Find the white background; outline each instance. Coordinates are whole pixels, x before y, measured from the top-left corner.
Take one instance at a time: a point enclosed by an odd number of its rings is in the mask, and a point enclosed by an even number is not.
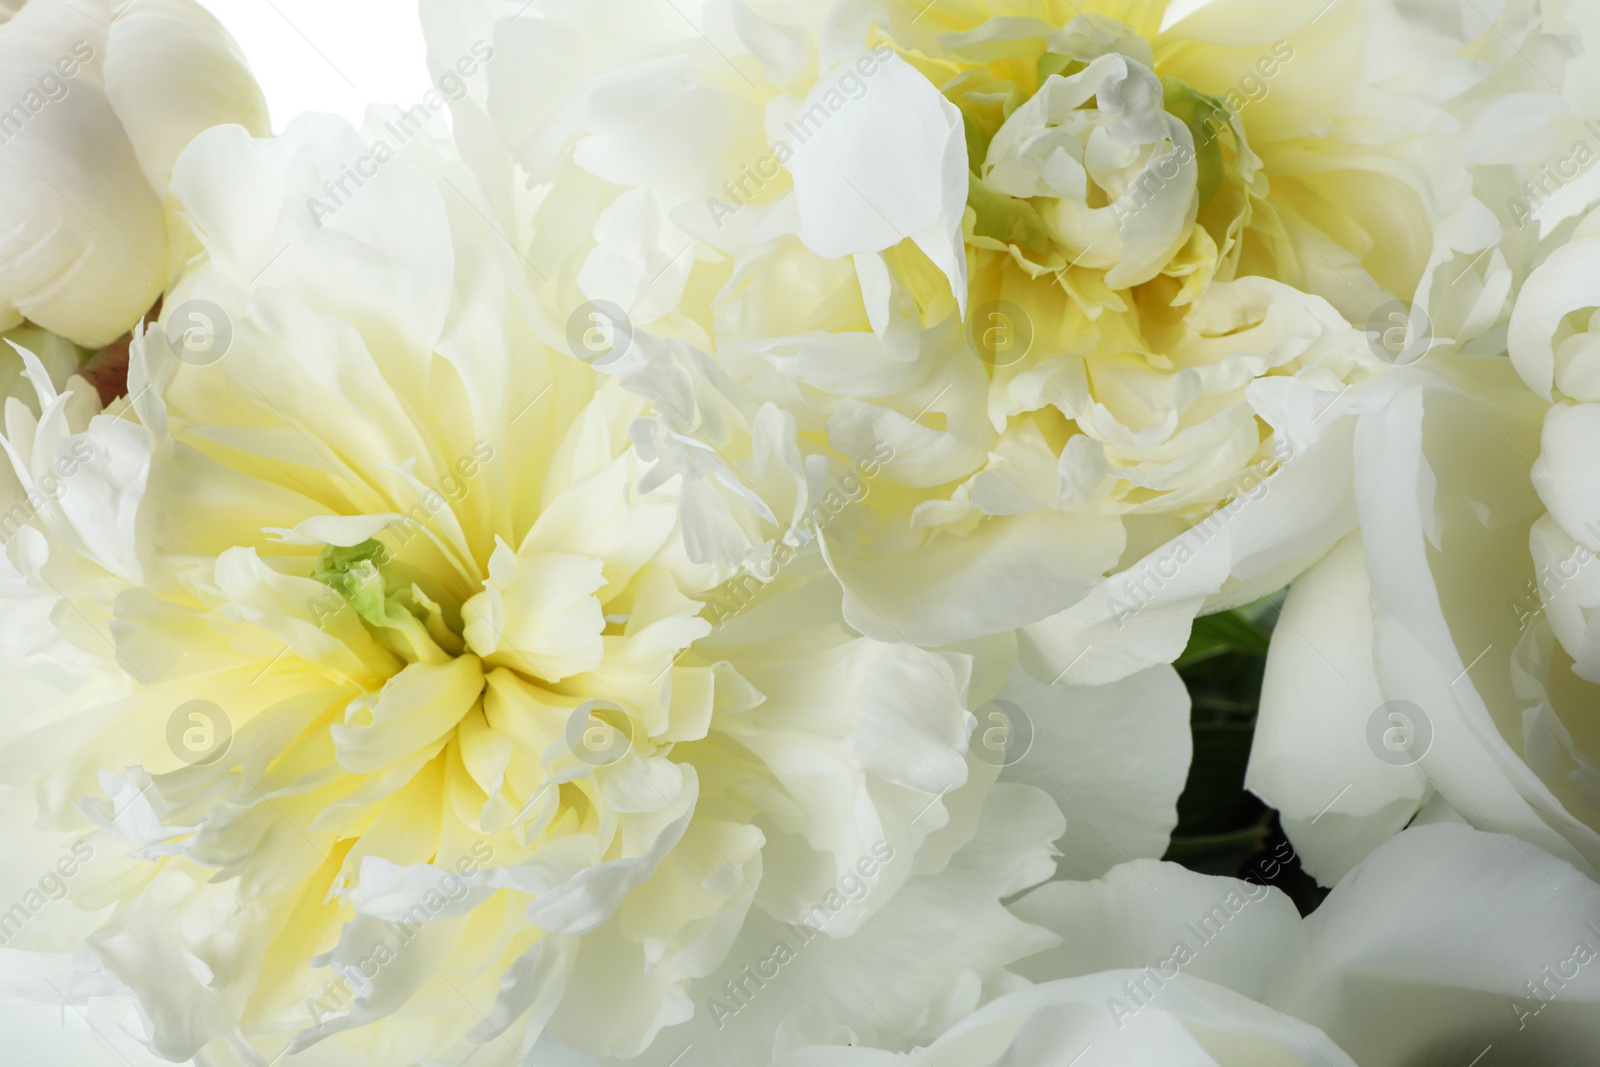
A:
[[[295,115],[310,110],[335,112],[360,125],[367,103],[380,102],[408,106],[419,101],[429,88],[416,0],[198,0],[222,21],[241,45],[268,98],[275,130],[280,132]],[[1576,98],[1588,105],[1586,111],[1600,110],[1600,64],[1591,60],[1576,62],[1569,70]],[[1579,24],[1591,41],[1600,35],[1600,0],[1578,0],[1566,16]],[[1209,0],[1176,0],[1165,19],[1169,24]]]
[[[242,47],[268,99],[275,131],[281,132],[291,119],[304,111],[333,111],[360,125],[367,103],[378,102],[408,106],[419,101],[429,88],[416,0],[200,0],[229,30]]]

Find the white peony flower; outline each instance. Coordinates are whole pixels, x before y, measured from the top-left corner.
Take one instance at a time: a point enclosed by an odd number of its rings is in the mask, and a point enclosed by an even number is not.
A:
[[[1549,86],[1481,61],[1515,45],[1538,46],[1558,72],[1571,42],[1536,2],[1505,5],[1492,25],[1459,25],[1386,1],[1290,4],[1265,20],[1256,5],[1223,0],[1166,20],[1163,4],[1110,4],[1076,17],[1027,2],[837,4],[818,2],[634,6],[628,14],[551,4],[425,5],[432,58],[442,61],[479,37],[504,61],[455,108],[457,143],[491,190],[500,225],[546,285],[537,294],[552,319],[590,325],[597,306],[623,333],[599,365],[657,404],[704,488],[685,500],[698,558],[757,567],[795,539],[794,518],[815,512],[814,497],[762,483],[762,456],[793,454],[826,481],[870,469],[870,492],[818,532],[853,626],[878,638],[939,646],[1020,629],[1028,669],[1041,678],[1106,683],[1177,655],[1195,613],[1266,594],[1318,557],[1355,522],[1310,453],[1394,358],[1355,328],[1390,300],[1462,341],[1492,327],[1511,282],[1494,213],[1475,196],[1470,170],[1538,154],[1499,97],[1561,106]],[[772,517],[741,527],[723,513],[734,484],[759,487]],[[1234,516],[1263,492],[1284,502]],[[1295,480],[1282,461],[1314,468]],[[1210,520],[1226,534],[1193,533]]]
[[[1272,644],[1248,785],[1277,808],[1313,874],[1329,883],[1423,810],[1442,809],[1478,827],[1520,836],[1590,871],[1600,870],[1600,749],[1593,740],[1595,685],[1600,679],[1588,623],[1600,589],[1593,553],[1600,545],[1600,500],[1593,492],[1592,460],[1600,401],[1591,367],[1598,335],[1591,331],[1600,231],[1591,215],[1566,242],[1555,239],[1523,287],[1509,324],[1510,356],[1441,355],[1383,383],[1393,388],[1386,402],[1360,416],[1353,440],[1354,488],[1361,527],[1294,585]]]
[[[4,446],[24,504],[9,520],[0,635],[10,707],[0,781],[40,832],[5,869],[20,900],[42,854],[88,848],[47,922],[23,905],[18,938],[0,949],[0,990],[102,1014],[162,1061],[216,1064],[514,1063],[535,1046],[605,1059],[657,1053],[680,1026],[714,1028],[736,1014],[740,1034],[706,1054],[735,1065],[832,1022],[930,1035],[1015,981],[1006,965],[1052,941],[998,903],[1060,869],[1093,878],[1122,858],[1163,852],[1189,758],[1186,692],[1167,666],[1099,691],[1038,684],[1021,671],[1009,636],[938,650],[872,637],[846,625],[840,588],[815,541],[795,547],[775,580],[724,611],[735,569],[694,548],[696,506],[743,532],[775,517],[762,500],[805,491],[813,472],[779,443],[760,456],[764,493],[700,475],[724,470],[697,430],[672,431],[683,388],[711,394],[704,378],[645,372],[623,379],[660,409],[570,354],[491,215],[492,193],[425,133],[412,137],[329,211],[327,190],[381,144],[332,119],[304,118],[270,141],[229,126],[201,135],[176,166],[171,189],[205,251],[168,296],[161,321],[135,337],[128,396],[103,411],[81,378],[61,392],[25,352],[40,414],[9,404]],[[842,1000],[836,975],[895,957],[935,919],[956,925],[898,999]],[[790,995],[737,1005],[725,989],[775,928],[809,938]],[[1110,758],[1132,729],[1149,742],[1137,774]],[[1033,744],[991,743],[997,717]],[[753,415],[759,433],[786,425],[771,405]]]
[[[1098,883],[1053,883],[1022,898],[1015,911],[1060,933],[1063,947],[1024,962],[1022,969],[1041,983],[1000,997],[925,1047],[904,1050],[904,1041],[857,1048],[811,1047],[778,1059],[778,1067],[888,1067],[895,1064],[960,1067],[1002,1063],[1016,1067],[1108,1067],[1127,1063],[1232,1067],[1278,1064],[1315,1067],[1401,1067],[1423,1063],[1580,1063],[1600,1034],[1600,885],[1543,851],[1456,825],[1411,829],[1381,848],[1341,882],[1318,910],[1302,921],[1287,898],[1265,885],[1195,874],[1175,865],[1142,861],[1119,867]]]
[[[111,1033],[124,1060],[202,1065],[678,1064],[1257,1062],[1414,1064],[1518,1040],[1531,1060],[1587,1041],[1600,988],[1573,944],[1600,901],[1600,760],[1584,718],[1600,669],[1589,628],[1600,500],[1591,499],[1600,223],[1574,220],[1588,184],[1522,212],[1508,195],[1560,131],[1573,34],[1553,1],[1509,0],[1482,16],[1395,0],[1095,4],[1090,15],[1031,0],[756,0],[574,5],[561,0],[425,1],[431,67],[461,72],[456,99],[375,115],[365,131],[313,116],[274,140],[230,40],[180,0],[0,0],[0,54],[20,57],[19,176],[0,203],[0,322],[25,368],[5,406],[0,512],[0,810],[18,833],[0,863],[0,1016],[33,1034],[40,1003]],[[1251,777],[1334,896],[1306,922],[1271,891],[1161,865],[1190,758],[1187,693],[1173,668],[1196,614],[1259,597],[1299,575],[1273,645]],[[117,338],[162,296],[160,321],[134,331],[127,396],[104,404],[70,351]],[[1531,579],[1514,633],[1484,607]],[[1179,957],[1187,921],[1228,928]],[[1451,942],[1446,933],[1490,917],[1496,935]],[[1529,1001],[1541,964],[1564,981]]]
[[[0,6],[0,162],[6,178],[0,189],[0,332],[27,320],[92,350],[126,333],[164,293],[170,271],[189,257],[191,239],[167,213],[166,199],[175,159],[198,132],[218,124],[237,123],[260,135],[269,130],[265,102],[236,45],[213,16],[192,0],[17,0]]]

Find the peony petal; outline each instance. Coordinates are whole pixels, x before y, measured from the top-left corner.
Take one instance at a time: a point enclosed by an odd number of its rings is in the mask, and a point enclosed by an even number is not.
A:
[[[160,200],[147,184],[131,145],[100,85],[100,59],[107,51],[105,7],[81,0],[33,0],[0,29],[0,99],[16,102],[6,114],[4,156],[8,179],[0,191],[0,298],[34,322],[91,349],[107,345],[131,328],[161,294],[166,278],[167,239]],[[63,87],[57,99],[44,96],[41,78]]]
[[[332,734],[340,765],[356,773],[375,772],[437,742],[466,715],[483,691],[483,670],[475,656],[460,656],[441,665],[411,663],[389,680],[371,704],[357,702],[346,713],[344,722],[332,725]]]
[[[834,258],[886,250],[911,238],[947,277],[957,302],[964,312],[967,285],[961,223],[966,197],[968,164],[960,114],[918,71],[896,55],[881,60],[875,52],[851,61],[851,66],[876,68],[864,80],[867,89],[854,99],[847,98],[831,78],[824,77],[801,104],[792,126],[800,143],[789,166],[794,178],[802,241],[820,256]]]
[[[862,551],[836,545],[830,529],[824,539],[829,563],[845,587],[846,618],[859,630],[880,639],[936,646],[1001,632],[1037,622],[1081,599],[1121,553],[1122,535],[1119,525],[1098,516],[1042,509],[1026,515],[992,519],[964,537],[934,532],[912,551],[908,534],[905,546],[887,542]],[[1061,552],[1061,545],[1073,545],[1072,552]]]
[[[1177,799],[1185,787],[1193,748],[1188,727],[1190,708],[1189,694],[1174,669],[1160,665],[1102,687],[1045,684],[1016,669],[997,700],[1012,702],[1026,714],[1033,746],[1002,773],[1004,779],[1029,783],[1049,794],[1067,816],[1067,834],[1059,840],[1058,877],[1077,879],[1098,878],[1118,863],[1137,858],[1158,858],[1166,852],[1177,821]],[[1003,703],[979,707],[976,740],[991,724],[987,717]],[[1130,750],[1140,753],[1137,761],[1125,759]]]
[[[133,146],[149,182],[158,194],[165,196],[177,158],[198,133],[220,124],[243,125],[253,136],[266,137],[271,131],[266,102],[237,44],[210,12],[191,0],[134,0],[122,7],[110,28],[104,72],[107,96]]]
[[[1275,625],[1245,786],[1278,810],[1308,872],[1325,885],[1332,885],[1374,848],[1408,825],[1427,793],[1426,777],[1416,765],[1395,765],[1370,748],[1370,720],[1380,715],[1380,731],[1392,730],[1376,675],[1370,589],[1360,537],[1352,534],[1295,583]]]

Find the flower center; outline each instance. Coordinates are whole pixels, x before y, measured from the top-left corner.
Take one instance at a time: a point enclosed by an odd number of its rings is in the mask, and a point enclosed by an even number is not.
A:
[[[371,539],[352,547],[327,546],[319,557],[311,577],[333,589],[356,614],[378,643],[408,663],[440,664],[461,653],[465,647],[461,634],[447,623],[443,608],[425,594],[416,582],[404,583],[395,579],[394,559],[386,546],[379,540]]]
[[[1059,287],[1094,319],[1104,309],[1122,311],[1126,302],[1114,294],[1163,278],[1187,280],[1173,302],[1187,302],[1213,275],[1231,275],[1240,231],[1249,222],[1253,176],[1259,165],[1246,146],[1242,127],[1219,100],[1174,77],[1157,76],[1147,41],[1130,34],[1096,37],[1068,29],[1039,45],[1030,70],[1020,59],[974,67],[946,83],[944,93],[963,113],[972,168],[968,204],[973,213],[967,242],[979,254],[979,271],[1015,273]]]

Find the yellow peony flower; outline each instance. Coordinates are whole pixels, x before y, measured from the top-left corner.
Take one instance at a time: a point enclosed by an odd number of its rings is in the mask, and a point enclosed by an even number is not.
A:
[[[1498,218],[1476,195],[1474,174],[1540,152],[1507,101],[1559,107],[1537,70],[1502,61],[1513,47],[1538,52],[1557,73],[1571,53],[1569,34],[1534,1],[1503,6],[1492,24],[1452,24],[1386,0],[1185,5],[1109,0],[1078,7],[1037,0],[898,0],[862,5],[822,3],[710,6],[696,17],[644,3],[627,17],[535,3],[524,18],[490,4],[467,18],[424,7],[436,62],[476,33],[508,64],[456,106],[456,140],[487,186],[506,190],[496,218],[542,280],[537,296],[554,321],[606,319],[624,340],[596,365],[658,402],[661,440],[696,453],[703,489],[684,514],[699,557],[766,573],[817,513],[828,564],[844,585],[846,619],[865,634],[938,646],[1019,630],[1030,669],[1042,680],[1110,681],[1178,654],[1195,612],[1268,593],[1318,557],[1354,520],[1326,504],[1311,455],[1364,383],[1444,342],[1466,342],[1494,328],[1511,287]],[[779,493],[744,526],[722,517],[730,484],[759,485],[760,457],[791,450],[819,472],[802,493]],[[849,508],[827,507],[824,489],[844,477],[867,487]],[[1151,586],[1136,570],[1181,562]]]
[[[265,142],[234,126],[200,136],[178,164],[172,189],[206,251],[169,295],[161,321],[135,338],[128,397],[103,411],[80,378],[58,393],[32,353],[24,353],[41,414],[12,402],[3,443],[23,502],[7,516],[0,642],[12,702],[0,772],[13,825],[37,822],[2,883],[8,894],[56,849],[79,849],[59,912],[3,911],[5,990],[105,1013],[163,1063],[516,1063],[533,1048],[630,1058],[685,1023],[717,1063],[741,1063],[809,1033],[816,1018],[930,1034],[971,1008],[1009,962],[1050,942],[999,902],[1054,873],[1057,840],[1070,869],[1094,877],[1124,855],[1163,850],[1188,759],[1186,694],[1165,667],[1097,695],[1041,686],[1015,671],[1015,644],[1001,640],[943,652],[863,636],[843,623],[840,588],[813,545],[757,603],[729,616],[716,608],[734,568],[704,559],[681,520],[702,485],[644,401],[572,354],[540,308],[469,171],[420,135],[331,215],[310,207],[371,144],[334,119],[306,118]],[[1086,725],[1031,733],[1042,786],[1073,789],[1096,821],[1067,833],[1055,801],[1030,778],[996,784],[1003,759],[968,739],[1002,694],[1019,719]],[[834,975],[904,939],[904,925],[958,922],[881,1009],[854,1003]],[[1149,732],[1150,771],[1136,783],[1114,784],[1104,763],[1069,751],[1113,722],[1088,710],[1127,695],[1141,710],[1114,728]],[[755,504],[735,492],[717,499],[734,526],[756,528]],[[802,486],[799,458],[772,454],[767,484]],[[775,980],[779,962],[790,992],[752,1000],[751,966]],[[803,941],[799,962],[772,960],[772,936]]]

